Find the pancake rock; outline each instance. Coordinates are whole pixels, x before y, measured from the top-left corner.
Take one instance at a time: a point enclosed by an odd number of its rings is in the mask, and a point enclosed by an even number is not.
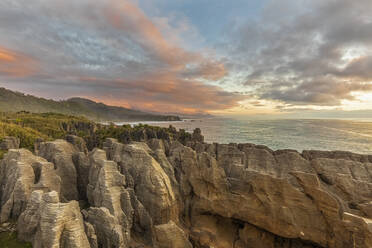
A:
[[[6,136],[0,142],[0,150],[18,149],[20,145],[20,140],[19,138]]]
[[[85,231],[83,218],[77,201],[71,201],[67,203],[60,203],[58,193],[54,191],[46,193],[37,190],[32,192],[31,197],[26,209],[19,218],[17,227],[19,238],[31,242],[35,248],[89,248],[90,246]]]
[[[61,185],[61,189],[60,196],[62,202],[66,202],[72,200],[79,200],[77,185],[77,174],[75,166],[73,162],[73,157],[77,150],[73,145],[64,140],[56,140],[52,142],[44,142],[40,144],[38,148],[37,155],[42,157],[53,163],[57,174],[62,179]]]
[[[61,180],[59,176],[55,173],[53,164],[40,157],[35,156],[29,151],[25,149],[13,150],[13,149],[8,152],[0,163],[0,223],[8,221],[10,219],[17,220],[18,216],[24,211],[32,191],[37,189],[41,189],[46,192],[51,191],[55,191],[59,192]]]
[[[97,147],[88,153],[79,137],[68,137],[69,142],[61,140],[40,143],[37,153],[45,158],[38,157],[26,150],[10,150],[0,163],[0,177],[1,221],[17,220],[18,239],[32,242],[35,248],[55,247],[130,248],[213,248],[372,248],[372,156],[362,155],[345,152],[331,152],[282,150],[273,151],[266,147],[249,144],[204,144],[200,130],[195,130],[192,140],[185,141],[186,146],[173,139],[156,139],[149,136],[142,142],[120,143],[114,139],[106,139],[101,150]]]

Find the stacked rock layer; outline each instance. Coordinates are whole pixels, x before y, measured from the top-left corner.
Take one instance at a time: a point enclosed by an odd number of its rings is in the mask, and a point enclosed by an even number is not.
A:
[[[273,151],[266,147],[249,144],[204,144],[201,134],[197,131],[195,140],[185,146],[176,141],[167,141],[156,139],[124,145],[113,139],[107,139],[102,148],[88,152],[81,138],[69,136],[67,140],[39,143],[36,155],[24,149],[10,149],[0,164],[0,223],[16,221],[18,238],[32,243],[34,248],[68,248],[72,247],[113,248],[119,247],[142,248],[150,247],[167,248],[309,248],[372,248],[372,156],[360,155],[344,152],[329,152],[307,151],[301,153],[291,150]]]

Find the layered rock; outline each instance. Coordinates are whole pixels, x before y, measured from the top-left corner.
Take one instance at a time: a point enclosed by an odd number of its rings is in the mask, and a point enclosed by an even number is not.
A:
[[[72,200],[79,200],[79,196],[77,188],[77,174],[75,166],[73,162],[73,157],[77,150],[72,144],[64,140],[56,140],[52,142],[44,142],[40,144],[38,149],[37,154],[42,157],[53,163],[56,170],[57,175],[61,177],[61,189],[60,196],[62,202],[66,202]]]
[[[18,149],[19,149],[20,144],[20,140],[19,138],[6,136],[0,142],[0,150]]]
[[[120,167],[121,172],[127,176],[131,182],[132,185],[128,185],[133,188],[138,199],[150,214],[155,224],[163,224],[178,218],[178,210],[175,195],[169,178],[160,165],[151,155],[151,149],[144,143],[134,143],[127,145],[125,145],[118,143],[114,140],[110,140],[104,145],[109,158],[118,163]]]
[[[11,150],[6,154],[4,158],[0,163],[0,196],[1,200],[0,208],[1,212],[0,219],[0,223],[8,221],[10,219],[17,220],[18,216],[24,211],[29,200],[30,195],[33,190],[40,189],[46,192],[53,191],[59,192],[61,180],[59,176],[55,173],[53,164],[49,163],[45,159],[35,156],[29,151],[25,149],[21,149],[17,150]]]
[[[172,220],[168,223],[155,226],[156,238],[157,241],[160,248],[192,248],[192,246],[190,242],[182,229],[177,226]]]
[[[130,240],[130,233],[132,225],[133,215],[133,210],[131,205],[130,194],[125,188],[125,176],[118,171],[118,167],[116,163],[112,161],[107,161],[106,154],[104,150],[94,149],[89,156],[91,166],[89,173],[89,183],[87,187],[87,195],[89,203],[93,208],[88,210],[86,215],[88,223],[89,221],[97,231],[98,244],[107,247],[128,247]],[[114,234],[110,233],[114,229]]]
[[[238,220],[255,226],[281,237],[294,240],[302,240],[307,243],[322,247],[370,247],[371,232],[370,227],[371,221],[366,213],[365,208],[371,198],[371,183],[370,164],[359,161],[334,158],[330,159],[320,158],[314,152],[311,158],[293,151],[287,150],[274,152],[265,147],[250,145],[232,145],[216,145],[211,149],[210,145],[199,146],[200,153],[196,156],[188,149],[180,146],[172,151],[174,164],[180,164],[193,189],[193,193],[199,198],[194,200],[193,205],[194,215],[203,214]],[[358,228],[354,227],[354,222],[359,222]],[[175,159],[180,158],[181,163]],[[217,157],[216,161],[211,157]]]
[[[344,152],[328,152],[306,151],[302,153],[291,150],[273,151],[266,147],[249,144],[205,144],[198,129],[187,147],[176,141],[145,138],[147,143],[137,142],[122,144],[113,139],[106,140],[102,149],[94,149],[89,153],[80,145],[79,137],[71,136],[68,142],[60,140],[40,143],[38,152],[44,159],[24,150],[10,150],[0,165],[1,220],[18,219],[18,234],[21,239],[33,242],[34,247],[104,247],[210,248],[282,248],[372,248],[372,157]],[[61,191],[61,203],[57,193]]]
[[[33,247],[48,248],[89,248],[90,246],[85,231],[83,219],[80,210],[79,205],[77,201],[71,201],[68,203],[60,203],[58,193],[54,191],[46,193],[37,190],[32,192],[31,198],[26,209],[21,215],[18,220],[18,226],[17,226],[19,238],[26,241],[32,242]]]
[[[88,153],[88,151],[86,143],[84,139],[80,137],[73,135],[67,135],[66,137],[66,141],[70,143],[80,152],[82,152],[86,154]]]

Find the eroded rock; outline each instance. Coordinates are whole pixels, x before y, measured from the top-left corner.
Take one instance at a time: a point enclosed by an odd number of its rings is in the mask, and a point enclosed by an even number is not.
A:
[[[34,248],[44,248],[48,247],[55,248],[89,248],[90,246],[85,231],[83,219],[80,210],[79,205],[77,201],[73,201],[66,203],[60,203],[58,193],[54,191],[47,193],[38,190],[32,192],[30,201],[26,209],[19,218],[17,227],[19,238],[27,241],[32,242]]]
[[[20,145],[20,140],[19,138],[6,136],[0,142],[0,150],[18,149],[19,149]]]
[[[61,179],[56,173],[53,165],[42,158],[34,155],[29,151],[25,149],[20,149],[18,150],[9,150],[0,164],[0,195],[1,199],[0,210],[1,208],[0,222],[4,222],[10,219],[17,220],[18,217],[25,209],[31,193],[33,190],[40,189],[46,192],[53,191],[59,192],[60,188]]]
[[[44,142],[40,144],[38,149],[37,154],[42,157],[53,163],[56,170],[57,175],[61,177],[61,189],[60,196],[62,202],[66,202],[72,200],[79,200],[79,196],[77,186],[77,174],[75,166],[73,162],[73,157],[77,152],[76,148],[71,144],[64,140],[56,140],[52,142]]]
[[[10,150],[0,164],[1,221],[18,220],[18,232],[21,239],[33,242],[35,247],[69,247],[118,248],[125,247],[192,248],[249,248],[253,247],[278,248],[372,248],[372,222],[371,218],[372,186],[372,158],[368,156],[344,152],[328,152],[306,151],[301,153],[291,150],[273,151],[266,147],[249,144],[205,144],[196,131],[194,139],[185,146],[176,141],[156,139],[146,132],[146,143],[136,142],[124,145],[113,139],[107,139],[102,149],[95,149],[87,155],[83,145],[79,149],[77,137],[70,137],[70,143],[62,140],[41,143],[37,152],[45,158],[38,157],[25,150]],[[72,199],[83,201],[85,205],[80,204]],[[61,203],[58,195],[61,191]]]
[[[178,216],[178,212],[176,199],[170,180],[168,176],[158,162],[150,155],[151,151],[149,147],[144,143],[133,143],[128,145],[124,145],[111,140],[106,146],[106,150],[109,158],[118,163],[122,173],[131,177],[134,184],[133,186],[136,196],[150,214],[153,220],[154,224],[161,224],[169,222],[171,220],[176,220]]]

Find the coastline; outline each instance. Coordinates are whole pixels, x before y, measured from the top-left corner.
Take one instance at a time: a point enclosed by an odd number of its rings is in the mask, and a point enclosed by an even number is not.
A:
[[[214,117],[216,118],[194,119],[186,120],[179,122],[157,122],[141,123],[155,126],[166,127],[172,126],[178,129],[182,129],[191,134],[195,128],[200,128],[205,138],[205,141],[209,143],[250,143],[268,146],[271,150],[292,149],[301,152],[304,150],[321,150],[325,151],[329,150],[350,151],[355,153],[370,154],[372,151],[372,122],[366,121],[355,120],[329,119],[290,119],[258,120],[248,119],[244,120],[236,119]],[[136,122],[131,124],[137,125]]]

